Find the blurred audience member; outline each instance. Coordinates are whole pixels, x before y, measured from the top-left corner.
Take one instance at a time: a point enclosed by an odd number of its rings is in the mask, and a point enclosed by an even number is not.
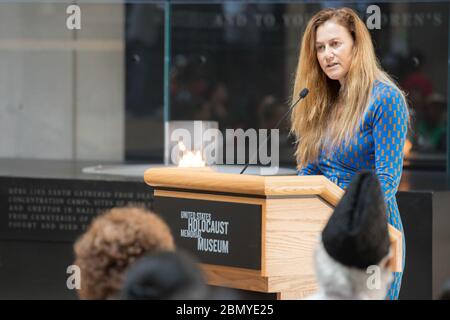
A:
[[[341,200],[336,207],[322,233],[320,243],[316,249],[315,262],[316,276],[319,286],[319,292],[308,298],[316,300],[352,300],[385,299],[392,279],[392,273],[389,267],[390,259],[390,243],[386,215],[386,209],[380,184],[377,177],[374,173],[366,171],[355,175]]]
[[[440,152],[442,153],[446,151],[446,106],[447,108],[446,100],[443,96],[437,93],[433,93],[426,99],[426,106],[422,112],[421,117],[417,120],[415,148],[419,151],[426,152]]]
[[[277,123],[284,115],[288,109],[288,106],[281,103],[275,96],[271,95],[266,95],[258,106],[259,128],[266,129],[274,129]],[[280,131],[289,131],[289,121],[284,121],[286,122],[280,124]]]
[[[425,63],[425,58],[422,53],[415,50],[411,55],[408,62],[409,67],[408,69],[412,71],[404,77],[404,78],[401,82],[401,87],[408,93],[408,97],[410,101],[410,105],[419,115],[424,109],[426,104],[426,100],[433,92],[433,86],[431,81],[423,70]]]
[[[127,300],[186,300],[209,299],[209,291],[202,274],[195,261],[188,255],[182,252],[161,252],[156,254],[147,255],[141,258],[131,267],[127,273],[121,297]]]
[[[87,230],[75,244],[75,264],[81,269],[81,287],[78,292],[80,299],[116,299],[122,287],[125,273],[128,267],[136,260],[143,255],[160,251],[174,250],[174,242],[168,226],[163,220],[156,215],[143,209],[142,208],[114,208],[95,218]]]
[[[219,125],[221,129],[225,129],[229,124],[229,111],[228,99],[229,101],[228,93],[228,89],[224,82],[219,82],[209,88],[206,98],[196,115],[196,120],[207,120],[218,121]]]

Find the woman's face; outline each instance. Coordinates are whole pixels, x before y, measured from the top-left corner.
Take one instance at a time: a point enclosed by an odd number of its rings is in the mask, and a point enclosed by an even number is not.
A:
[[[337,80],[343,85],[352,60],[353,40],[352,36],[346,28],[332,20],[329,20],[317,28],[316,35],[316,46],[317,58],[323,71],[330,79]]]

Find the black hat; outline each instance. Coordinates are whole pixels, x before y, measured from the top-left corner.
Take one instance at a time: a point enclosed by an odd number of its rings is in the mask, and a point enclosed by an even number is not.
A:
[[[207,286],[203,278],[202,274],[195,261],[186,253],[180,251],[178,252],[163,252],[151,254],[144,256],[135,262],[130,268],[127,273],[121,295],[121,298],[127,300],[152,300],[207,299]]]
[[[390,243],[387,224],[386,213],[386,207],[378,178],[374,173],[368,171],[364,171],[356,174],[334,211],[322,233],[322,239],[324,247],[327,252],[331,257],[345,266],[365,269],[371,265],[377,265],[389,252]]]

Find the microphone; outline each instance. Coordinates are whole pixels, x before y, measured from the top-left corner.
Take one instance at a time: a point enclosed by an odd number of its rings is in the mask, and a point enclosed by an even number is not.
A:
[[[288,115],[295,107],[298,103],[301,100],[307,96],[309,92],[309,88],[303,88],[301,91],[297,100],[287,111],[283,116],[277,123],[275,127],[275,129],[279,129],[280,124],[283,122]],[[269,135],[262,144],[259,144],[257,149],[256,151],[249,160],[239,174],[243,174],[248,167],[250,163],[259,152],[259,146],[263,144],[265,144],[270,140],[271,136],[270,132]]]

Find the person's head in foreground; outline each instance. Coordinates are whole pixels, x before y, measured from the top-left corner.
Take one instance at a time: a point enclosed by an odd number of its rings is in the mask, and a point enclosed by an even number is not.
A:
[[[162,252],[141,257],[127,272],[123,288],[121,294],[121,298],[127,300],[186,300],[209,299],[209,291],[202,274],[195,261],[188,255],[181,251],[176,252]]]
[[[81,287],[78,291],[80,299],[117,299],[123,284],[126,269],[140,257],[146,254],[174,250],[174,242],[169,228],[163,220],[156,215],[142,208],[130,208],[114,208],[95,218],[87,230],[77,241],[74,246],[75,256],[75,264],[81,269]]]
[[[377,81],[392,88],[407,105],[403,93],[391,78],[381,67],[377,59],[369,31],[356,12],[349,8],[327,8],[316,13],[309,21],[303,35],[293,90],[292,101],[295,102],[303,88],[309,88],[309,93],[292,112],[291,119],[291,130],[298,139],[296,158],[300,168],[317,159],[322,142],[327,141],[330,150],[344,142],[356,132],[367,107],[370,103]]]
[[[316,275],[319,286],[319,293],[309,298],[314,299],[353,299],[357,300],[370,299],[384,299],[386,295],[392,280],[392,272],[389,266],[390,260],[390,242],[386,214],[386,209],[379,181],[374,173],[366,171],[355,175],[341,200],[338,204],[323,231],[315,253],[315,263]]]

